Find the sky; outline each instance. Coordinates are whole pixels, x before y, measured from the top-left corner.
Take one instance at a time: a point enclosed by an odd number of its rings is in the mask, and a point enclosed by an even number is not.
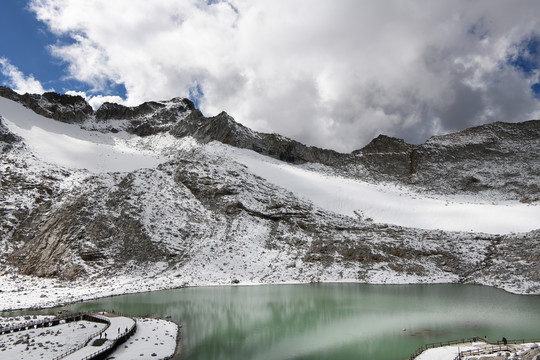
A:
[[[7,30],[0,33],[0,83],[21,92],[41,93],[47,91],[82,95],[95,109],[106,100],[132,106],[147,101],[186,97],[192,99],[207,117],[225,111],[241,123],[257,131],[276,132],[307,144],[347,152],[362,147],[379,134],[402,138],[411,143],[421,143],[430,137],[496,121],[514,122],[540,118],[540,8],[539,1],[461,0],[331,0],[92,0],[8,0],[0,4],[0,20]]]

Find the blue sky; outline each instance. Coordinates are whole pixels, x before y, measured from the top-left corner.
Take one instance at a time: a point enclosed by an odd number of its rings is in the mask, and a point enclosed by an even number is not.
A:
[[[34,13],[30,12],[27,8],[27,0],[10,0],[2,2],[0,14],[0,21],[5,29],[10,30],[0,32],[0,42],[2,45],[0,51],[0,57],[4,57],[26,74],[33,74],[35,78],[39,79],[45,88],[52,88],[61,90],[64,86],[64,82],[61,80],[66,74],[65,70],[66,64],[59,59],[51,56],[48,46],[62,40],[60,40],[49,31],[45,25],[37,20]],[[9,82],[9,78],[2,74],[0,74],[1,83]]]
[[[225,110],[238,121],[255,130],[279,133],[309,144],[348,152],[361,147],[379,134],[400,137],[411,143],[423,142],[431,136],[495,121],[522,121],[540,117],[540,19],[540,2],[533,0],[511,2],[499,0],[448,0],[444,1],[412,0],[365,1],[337,0],[330,2],[323,0],[211,0],[129,0],[129,7],[124,0],[8,0],[0,4],[0,20],[7,31],[0,32],[0,83],[21,92],[37,92],[53,89],[58,92],[83,95],[95,109],[106,100],[135,106],[144,101],[190,97],[208,117]]]
[[[51,90],[61,93],[68,91],[82,92],[92,92],[93,85],[74,79],[69,73],[68,69],[69,63],[51,54],[50,45],[67,45],[75,43],[73,38],[67,34],[61,35],[52,33],[47,25],[36,18],[36,14],[29,9],[29,0],[11,0],[2,2],[0,6],[0,21],[6,29],[11,30],[0,32],[0,58],[5,58],[9,63],[28,76],[32,76],[40,82],[45,90]],[[109,82],[103,92],[109,95],[117,95],[125,99],[126,91],[123,85]],[[13,87],[10,77],[0,71],[0,84]]]
[[[534,34],[517,44],[517,54],[513,57],[509,57],[509,64],[525,74],[525,76],[532,78],[534,82],[531,86],[531,90],[536,98],[540,97],[540,80],[537,73],[540,68],[540,33],[538,34]]]

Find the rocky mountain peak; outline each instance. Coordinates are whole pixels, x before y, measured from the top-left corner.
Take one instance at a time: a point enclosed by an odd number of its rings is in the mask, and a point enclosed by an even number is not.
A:
[[[43,116],[67,123],[82,123],[92,117],[94,112],[91,106],[80,96],[75,96],[63,94],[59,94],[52,92],[47,92],[42,95],[36,94],[27,94],[21,95],[6,87],[0,86],[0,96],[16,101],[22,104],[26,107]]]
[[[516,123],[498,122],[491,123],[469,128],[458,132],[432,137],[426,142],[426,145],[431,145],[462,146],[476,144],[483,144],[496,143],[500,141],[509,142],[534,140],[540,138],[540,120],[531,120],[523,122]]]
[[[189,99],[174,98],[168,101],[157,102],[155,101],[145,102],[137,106],[131,107],[126,106],[115,103],[105,102],[100,107],[95,113],[96,121],[121,120],[135,120],[142,117],[151,117],[155,118],[169,115],[175,112],[180,113],[188,111],[193,111],[195,108],[193,103]],[[167,109],[168,113],[165,113]]]
[[[21,103],[26,107],[43,116],[64,122],[81,124],[87,122],[105,123],[110,121],[110,127],[105,129],[112,131],[124,130],[140,136],[146,136],[169,130],[172,124],[183,118],[196,108],[192,101],[182,98],[176,98],[166,101],[154,101],[146,102],[134,107],[130,107],[114,103],[106,102],[95,112],[82,96],[76,96],[47,92],[41,95],[37,94],[27,94],[21,95],[9,88],[0,86],[0,96]],[[117,121],[126,120],[122,123]]]
[[[211,117],[205,117],[199,110],[195,110],[187,117],[183,121],[176,124],[171,131],[171,134],[178,137],[191,136],[205,143],[215,140],[223,143],[242,148],[251,147],[256,140],[260,138],[257,133],[238,123],[230,116],[225,111],[215,116]]]
[[[188,99],[174,98],[168,101],[155,101],[145,102],[137,106],[131,107],[109,102],[104,103],[95,113],[95,118],[96,122],[109,122],[114,130],[118,126],[131,133],[141,136],[146,136],[171,130],[172,126],[179,121],[183,119],[195,110],[194,104]],[[114,124],[120,120],[125,120],[123,125],[120,123]]]
[[[384,135],[380,135],[374,139],[367,145],[359,151],[365,154],[386,153],[397,153],[408,152],[412,149],[412,145],[408,144],[402,139],[391,137]]]
[[[240,148],[248,149],[286,162],[299,164],[309,162],[316,162],[326,164],[334,164],[341,162],[343,157],[349,157],[349,155],[339,153],[335,151],[308,146],[296,141],[277,134],[260,133],[252,130],[245,126],[235,121],[231,116],[224,112],[212,117],[205,117],[199,110],[195,110],[182,121],[177,123],[171,130],[171,134],[178,137],[191,136],[204,143],[212,141],[217,141]]]

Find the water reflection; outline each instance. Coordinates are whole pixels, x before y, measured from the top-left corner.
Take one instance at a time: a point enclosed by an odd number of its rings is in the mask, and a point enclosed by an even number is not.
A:
[[[289,359],[403,359],[424,343],[477,336],[487,336],[491,339],[512,338],[540,338],[537,326],[540,321],[540,298],[511,295],[500,290],[485,287],[456,285],[382,286],[355,284],[312,284],[306,285],[257,286],[249,287],[214,287],[192,288],[122,296],[71,305],[69,310],[82,311],[106,308],[134,315],[171,316],[172,320],[184,324],[183,354],[180,358],[188,360],[231,359],[247,359],[276,360]]]

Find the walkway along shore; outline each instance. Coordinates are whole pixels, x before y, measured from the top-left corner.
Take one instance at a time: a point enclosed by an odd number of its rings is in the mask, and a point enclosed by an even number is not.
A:
[[[101,314],[91,315],[95,320],[87,320],[99,322],[105,322],[109,325],[100,331],[94,336],[89,338],[85,343],[86,346],[82,346],[78,349],[69,354],[62,354],[56,359],[77,360],[101,359],[113,352],[116,347],[126,341],[129,337],[135,333],[136,329],[136,322],[133,318],[110,313],[99,313]]]
[[[520,356],[514,359],[535,359],[536,355],[540,354],[540,346],[536,345],[540,343],[540,339],[521,339],[498,341],[495,343],[489,343],[483,338],[477,337],[467,339],[453,340],[428,344],[422,346],[415,351],[407,360],[412,360],[421,358],[425,358],[424,353],[429,350],[446,347],[451,348],[457,348],[453,355],[447,359],[436,359],[439,360],[456,360],[467,359],[468,357],[482,355],[488,356],[492,354],[504,352],[512,353],[523,352]],[[427,359],[432,359],[428,355]],[[468,349],[462,351],[459,349]],[[529,347],[526,346],[528,343]]]
[[[61,324],[81,321],[85,321],[101,323],[106,326],[84,339],[80,345],[58,355],[51,360],[65,359],[70,360],[79,360],[102,359],[114,351],[117,346],[125,342],[129,337],[135,333],[137,326],[136,321],[130,317],[112,312],[100,312],[98,313],[70,313],[38,320],[34,321],[29,321],[4,327],[0,327],[0,335],[6,335],[23,331],[42,328],[52,328]]]

